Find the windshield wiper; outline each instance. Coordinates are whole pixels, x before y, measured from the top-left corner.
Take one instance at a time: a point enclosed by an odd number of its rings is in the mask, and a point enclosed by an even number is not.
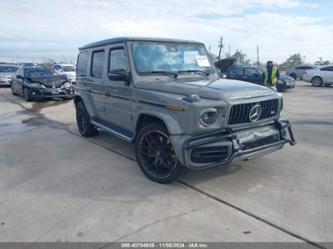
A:
[[[209,76],[210,74],[208,72],[200,70],[181,70],[176,72],[181,73],[197,73],[202,75]]]
[[[156,71],[152,71],[149,73],[156,74],[161,74],[169,76],[173,78],[177,78],[178,76],[177,74],[169,71],[157,70]]]

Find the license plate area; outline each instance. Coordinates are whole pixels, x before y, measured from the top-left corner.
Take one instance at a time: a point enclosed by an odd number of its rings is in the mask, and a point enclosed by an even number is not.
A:
[[[57,94],[59,94],[59,90],[57,89],[52,89],[51,92],[52,95]]]

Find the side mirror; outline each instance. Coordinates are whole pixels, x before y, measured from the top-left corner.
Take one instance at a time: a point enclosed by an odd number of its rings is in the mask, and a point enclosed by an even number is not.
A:
[[[122,69],[114,69],[116,70],[111,70],[108,74],[108,76],[109,80],[114,81],[125,81],[127,85],[128,84],[130,79],[129,74],[126,70]]]
[[[21,75],[16,75],[16,78],[19,79],[23,79],[23,76]]]

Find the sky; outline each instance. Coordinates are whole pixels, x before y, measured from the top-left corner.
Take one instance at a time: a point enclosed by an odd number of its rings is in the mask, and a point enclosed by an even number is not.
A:
[[[75,62],[79,46],[103,39],[120,36],[141,36],[189,39],[203,42],[213,53],[218,54],[218,40],[222,36],[224,40],[224,47],[223,52],[228,52],[229,46],[232,54],[237,48],[246,53],[251,61],[256,61],[256,48],[258,43],[260,51],[260,60],[264,62],[270,59],[278,63],[285,61],[291,54],[298,52],[305,56],[306,62],[315,62],[320,56],[325,60],[333,60],[333,12],[333,1],[316,0],[201,0],[74,0],[0,0],[0,61],[39,61],[49,58],[59,61]]]

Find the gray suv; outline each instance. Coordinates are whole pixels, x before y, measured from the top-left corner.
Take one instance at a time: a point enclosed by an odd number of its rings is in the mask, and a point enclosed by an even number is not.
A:
[[[229,164],[234,160],[248,160],[281,149],[286,143],[295,144],[289,121],[279,119],[283,107],[282,96],[270,88],[241,81],[222,79],[210,60],[205,46],[200,42],[168,39],[142,38],[114,38],[89,44],[80,48],[78,57],[76,95],[74,101],[76,108],[76,115],[79,132],[85,137],[97,135],[99,129],[105,130],[129,142],[135,143],[135,152],[137,161],[144,174],[151,180],[161,183],[169,183],[180,177],[186,169],[199,170]]]

